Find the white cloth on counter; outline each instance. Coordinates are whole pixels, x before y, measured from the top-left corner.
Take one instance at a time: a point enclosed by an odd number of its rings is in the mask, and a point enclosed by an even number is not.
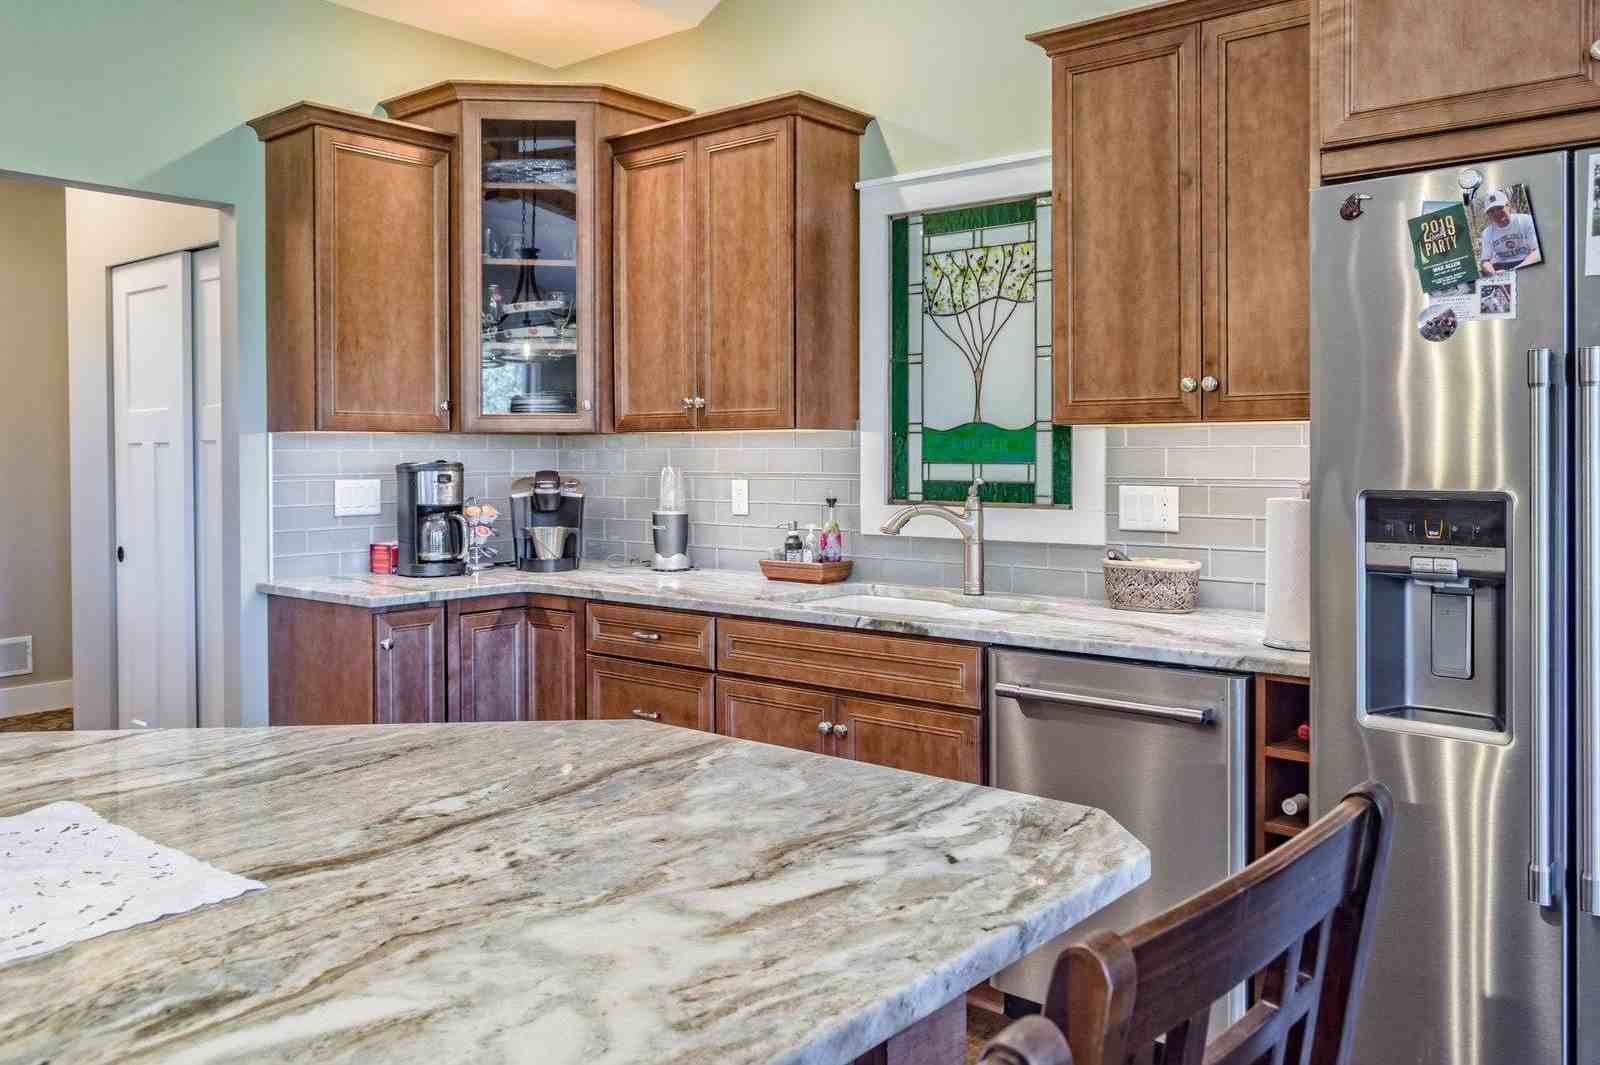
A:
[[[0,818],[0,966],[91,938],[236,897],[266,885],[227,872],[105,820],[87,806],[74,802],[55,802],[12,817]]]

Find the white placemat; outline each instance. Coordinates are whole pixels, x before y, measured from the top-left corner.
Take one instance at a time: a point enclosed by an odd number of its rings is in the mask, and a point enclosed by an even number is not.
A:
[[[58,801],[12,817],[0,818],[0,965],[43,953],[90,938],[187,911],[264,888],[264,884],[223,871],[172,848],[157,844],[130,830],[109,822],[81,803]]]

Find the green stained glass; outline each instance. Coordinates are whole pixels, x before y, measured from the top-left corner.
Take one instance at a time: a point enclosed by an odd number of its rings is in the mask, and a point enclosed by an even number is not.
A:
[[[1052,359],[1048,301],[1049,265],[1038,242],[1050,225],[1051,198],[1043,195],[1004,203],[983,204],[891,220],[890,502],[962,501],[974,478],[984,478],[983,499],[999,505],[1071,507],[1071,429],[1052,425],[1050,400]]]

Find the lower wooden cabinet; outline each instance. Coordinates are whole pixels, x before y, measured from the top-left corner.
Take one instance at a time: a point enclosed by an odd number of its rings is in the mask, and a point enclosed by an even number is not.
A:
[[[512,609],[460,615],[456,628],[459,658],[457,690],[459,694],[451,718],[458,721],[513,721],[526,719],[530,710],[527,686],[529,675],[529,623],[526,609]]]
[[[861,761],[973,783],[981,783],[979,752],[980,720],[974,715],[840,695],[837,701],[833,738],[839,755]]]
[[[572,720],[583,717],[584,694],[582,629],[582,610],[531,606],[527,611],[529,650],[527,661],[527,719],[553,721]]]
[[[446,721],[445,648],[445,620],[443,608],[428,607],[376,614],[373,623],[376,642],[374,697],[372,720],[379,724],[421,723]]]
[[[715,718],[718,733],[732,737],[783,746],[819,754],[833,754],[831,738],[835,697],[828,693],[720,676],[716,683],[717,701]]]
[[[712,732],[714,723],[714,674],[692,670],[589,654],[587,661],[587,702],[590,717],[598,719],[638,719]]]

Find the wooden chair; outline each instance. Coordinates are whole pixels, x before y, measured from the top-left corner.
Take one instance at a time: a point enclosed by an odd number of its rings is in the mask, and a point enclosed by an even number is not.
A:
[[[987,1065],[1241,1065],[1344,1065],[1348,1061],[1375,911],[1381,896],[1392,832],[1392,800],[1382,784],[1369,783],[1349,793],[1338,806],[1287,843],[1229,879],[1124,934],[1101,932],[1064,953],[1054,971],[1043,1014],[1016,1021],[986,1046],[979,1060]],[[1213,1003],[1232,988],[1259,976],[1260,1001],[1207,1045],[1208,1016]]]

